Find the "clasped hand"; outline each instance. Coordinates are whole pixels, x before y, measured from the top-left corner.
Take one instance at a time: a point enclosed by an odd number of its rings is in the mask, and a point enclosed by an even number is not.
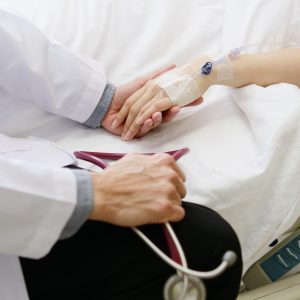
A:
[[[129,140],[135,137],[140,137],[144,135],[161,124],[161,122],[169,122],[179,113],[180,107],[174,104],[163,89],[156,82],[155,78],[159,76],[173,68],[174,67],[169,67],[159,72],[149,80],[147,81],[129,97],[124,101],[118,112],[114,115],[114,119],[112,121],[110,130],[120,129],[118,133],[124,140]],[[188,106],[193,106],[203,103],[202,95],[209,87],[212,83],[209,78],[201,77],[198,76],[195,81],[201,88],[202,93],[197,96]],[[181,68],[185,72],[191,76],[195,76],[195,69],[197,73],[200,60],[203,61],[203,56],[195,60],[191,63]]]

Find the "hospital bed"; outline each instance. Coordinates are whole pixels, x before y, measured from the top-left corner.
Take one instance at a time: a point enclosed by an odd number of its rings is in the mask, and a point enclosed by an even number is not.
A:
[[[276,239],[282,241],[299,216],[300,209],[299,188],[300,177],[299,173],[300,167],[299,151],[300,147],[300,93],[297,87],[285,83],[264,88],[250,86],[237,90],[220,87],[211,88],[205,96],[204,104],[196,108],[186,108],[174,122],[160,128],[143,139],[126,143],[101,129],[93,130],[67,120],[47,114],[25,104],[15,115],[20,123],[31,124],[30,133],[24,132],[24,128],[17,128],[15,132],[5,132],[9,135],[22,137],[33,135],[53,141],[71,153],[78,150],[113,152],[120,148],[124,152],[154,152],[189,147],[190,151],[179,163],[187,174],[188,201],[206,205],[218,211],[235,229],[240,239],[243,253],[246,289],[267,284],[266,280],[253,282],[259,263],[273,253],[269,245]],[[300,40],[299,0],[250,1],[246,3],[239,0],[175,0],[158,1],[120,0],[105,1],[89,0],[89,6],[83,1],[31,1],[0,0],[15,9],[19,9],[42,29],[76,51],[102,61],[112,82],[121,84],[168,63],[183,64],[200,53],[219,53],[237,46],[262,42],[273,42],[286,43]],[[299,274],[270,285],[265,289],[280,290],[282,285],[291,286],[288,280],[299,281]],[[258,299],[251,296],[253,292],[242,293],[240,299]],[[261,51],[279,48],[268,46],[255,49]],[[68,14],[68,26],[64,26],[66,18],[63,14]],[[52,18],[44,18],[42,14],[51,14]],[[142,24],[147,33],[140,29]],[[298,290],[296,285],[290,291]],[[87,16],[88,22],[82,16]]]
[[[238,297],[238,300],[253,300],[257,299],[266,300],[298,300],[300,293],[300,273],[292,276],[272,284],[267,285],[254,290],[243,293]]]
[[[279,299],[290,300],[298,300],[300,297],[300,217],[296,222],[284,236],[281,241],[276,240],[271,246],[271,250],[251,266],[247,271],[243,277],[243,288],[238,299],[239,300],[266,299],[279,300]]]

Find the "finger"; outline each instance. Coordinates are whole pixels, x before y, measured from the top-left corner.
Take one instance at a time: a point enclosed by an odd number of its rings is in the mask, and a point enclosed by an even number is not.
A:
[[[148,110],[144,114],[140,112],[136,119],[140,118],[140,115],[143,114],[143,120],[146,120],[156,112],[160,112],[165,110],[169,108],[172,104],[168,98],[157,100],[161,96],[157,95],[156,95],[154,99],[149,102],[145,107],[149,106]],[[126,127],[126,133],[124,136],[124,140],[129,140],[133,138],[139,131],[141,127],[144,122],[138,123],[134,120],[130,122],[132,123],[132,124],[128,130]]]
[[[152,129],[154,129],[158,127],[162,122],[162,113],[160,112],[155,112],[152,116],[153,124]]]
[[[122,124],[125,119],[127,115],[131,105],[138,99],[142,96],[143,92],[143,88],[147,82],[176,67],[176,66],[177,65],[173,64],[162,68],[148,75],[139,78],[134,81],[131,85],[131,86],[130,90],[137,91],[135,92],[130,92],[128,95],[128,99],[124,100],[126,101],[124,105],[128,102],[130,103],[125,106],[126,107],[123,106],[121,110],[113,121],[111,127],[113,130]]]
[[[126,140],[132,139],[139,131],[144,123],[140,124],[136,125],[138,126],[132,126],[134,122],[139,114],[141,109],[149,102],[154,101],[150,99],[154,96],[155,92],[154,90],[149,90],[146,94],[142,96],[142,98],[137,101],[131,108],[129,112],[124,125],[122,134],[122,138]],[[150,114],[149,118],[145,119],[145,121],[150,118],[152,118]],[[132,128],[131,132],[129,133],[130,128]],[[154,100],[156,97],[155,95]]]
[[[162,115],[160,112],[156,112],[152,117],[152,119],[148,119],[143,125],[139,132],[138,133],[135,137],[142,137],[144,136],[152,130],[159,126],[162,122]]]
[[[136,136],[137,137],[141,137],[145,135],[150,131],[151,131],[153,125],[153,121],[152,119],[148,119],[143,125],[139,132]]]
[[[167,123],[167,122],[171,122],[179,113],[180,112],[180,108],[179,106],[175,106],[171,108],[165,112],[164,113],[162,122]]]
[[[169,216],[169,221],[172,222],[176,222],[180,221],[184,218],[185,214],[185,211],[183,207],[178,205],[173,205],[173,211],[170,217]]]
[[[178,201],[171,201],[168,196],[165,200],[163,196],[162,199],[156,201],[156,204],[153,212],[156,220],[155,223],[164,223],[170,221],[175,221],[181,219],[184,215],[184,211],[181,210],[183,209],[177,209],[179,208],[177,207],[182,208],[182,202],[180,198],[177,194],[178,193],[174,193],[172,196],[172,200],[174,200],[173,197],[178,198]],[[152,208],[153,210],[153,207],[149,207]]]
[[[160,95],[156,95],[154,99],[150,101],[149,102],[149,103],[145,105],[146,112],[144,113],[140,112],[136,119],[141,118],[140,115],[143,114],[143,122],[139,123],[138,123],[134,120],[135,121],[129,120],[132,124],[128,130],[127,124],[126,123],[123,130],[122,137],[125,140],[129,140],[136,136],[141,129],[142,125],[146,119],[150,118],[155,112],[159,112],[163,111],[167,109],[172,105],[173,105],[169,98],[166,98],[158,100],[156,100],[160,98]],[[127,119],[126,122],[127,123]]]
[[[166,110],[167,110],[173,106],[173,102],[167,97],[152,102],[145,106],[144,111],[141,111],[138,117],[137,116],[136,124],[143,124],[145,120],[149,118],[151,116],[156,112],[162,112]]]
[[[124,127],[123,132],[124,133],[126,133],[128,129],[136,118],[140,112],[140,111],[145,105],[151,101],[152,101],[153,97],[156,98],[155,93],[156,92],[155,89],[150,88],[150,89],[145,91],[145,92],[131,107],[128,113]],[[151,116],[150,115],[147,119],[151,118]],[[141,124],[140,124],[141,126],[144,122]]]
[[[136,124],[135,121],[136,119],[141,113],[143,111],[148,107],[151,106],[151,103],[155,103],[160,99],[160,95],[159,94],[155,94],[157,95],[151,100],[147,100],[147,103],[143,102],[144,105],[141,107],[140,105],[138,108],[139,112],[133,119],[132,116],[128,116],[127,120],[126,118],[126,122],[123,128],[122,138],[125,140],[129,140],[136,136],[141,129],[142,126],[144,122],[140,124]],[[152,114],[147,118],[144,119],[146,120],[152,117],[153,114]]]
[[[186,179],[186,177],[183,171],[179,166],[175,160],[174,157],[166,153],[157,153],[153,155],[154,160],[155,158],[156,163],[162,166],[164,165],[165,166],[171,167],[179,176],[184,183]]]
[[[165,164],[167,164],[169,166],[176,172],[183,182],[187,181],[186,180],[186,177],[183,171],[179,166],[172,156],[170,155],[172,157],[172,161],[170,158],[169,160],[165,159]]]
[[[169,180],[166,181],[164,185],[165,191],[165,195],[164,195],[169,202],[169,204],[172,204],[181,205],[182,201],[182,198],[178,190],[177,189],[176,185],[173,181],[175,180],[173,178],[171,181]],[[176,176],[172,175],[173,176],[175,177]],[[176,175],[177,179],[178,177]],[[167,173],[166,176],[167,178]],[[170,205],[169,206],[170,208]]]
[[[136,79],[132,82],[126,85],[125,94],[123,91],[123,97],[124,95],[121,106],[123,103],[131,98],[130,100],[134,103],[136,99],[137,99],[142,95],[137,92],[140,91],[144,87],[146,83],[155,78],[172,69],[176,67],[176,65],[175,64],[171,64],[145,76]],[[122,124],[127,115],[125,110],[125,113],[121,115],[115,120],[114,119],[111,126],[112,130],[116,128]],[[134,100],[130,97],[135,97],[135,100]]]
[[[184,198],[186,195],[186,188],[183,181],[178,175],[178,173],[174,173],[176,174],[176,176],[172,175],[174,177],[172,178],[171,179],[171,180],[175,186],[178,194],[179,194],[180,198]]]
[[[185,197],[187,193],[186,187],[182,180],[181,181],[180,179],[179,184],[180,185],[176,186],[179,193],[182,199],[185,198]]]
[[[128,98],[122,107],[113,121],[111,127],[113,129],[117,128],[121,124],[123,123],[127,116],[131,107],[132,107],[137,100],[141,98],[146,91],[147,90],[143,87],[137,91],[131,96]]]

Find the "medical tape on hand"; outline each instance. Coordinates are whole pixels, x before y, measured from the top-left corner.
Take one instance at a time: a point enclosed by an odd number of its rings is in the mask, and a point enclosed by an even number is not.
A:
[[[197,99],[201,96],[201,91],[199,88],[195,79],[188,74],[178,68],[174,68],[155,79],[155,83],[164,90],[174,105],[182,107],[192,102]]]

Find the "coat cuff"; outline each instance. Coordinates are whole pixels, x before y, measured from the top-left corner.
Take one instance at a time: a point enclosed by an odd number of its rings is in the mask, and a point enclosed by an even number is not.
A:
[[[70,237],[74,235],[81,227],[87,220],[92,210],[93,206],[93,195],[92,182],[91,177],[88,171],[82,170],[75,170],[71,169],[76,179],[77,183],[77,203],[73,212],[69,220],[65,226],[61,234],[60,239],[65,239]]]
[[[107,83],[101,98],[97,106],[92,114],[87,121],[84,122],[84,124],[90,127],[95,128],[100,127],[100,125],[102,121],[106,115],[109,108],[113,99],[116,89],[116,88],[113,84],[109,83]]]

